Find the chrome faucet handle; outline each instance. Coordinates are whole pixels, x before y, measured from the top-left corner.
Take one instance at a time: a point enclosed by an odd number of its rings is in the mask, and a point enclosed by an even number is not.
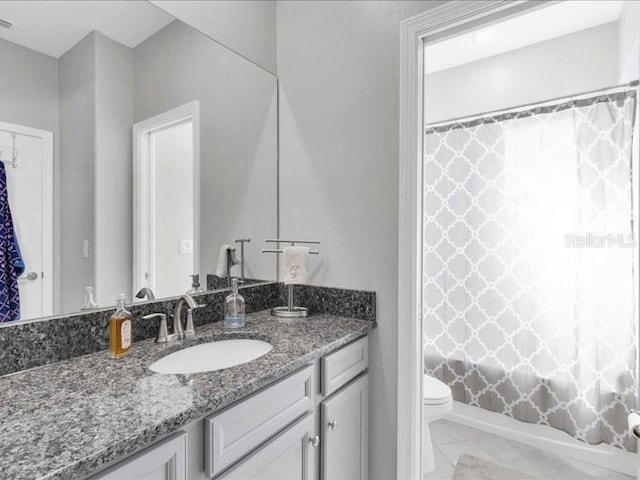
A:
[[[155,341],[157,343],[168,343],[176,339],[175,334],[169,335],[168,332],[167,322],[167,318],[166,314],[160,313],[152,313],[154,314],[149,314],[142,317],[143,320],[147,320],[155,318],[160,318],[160,324],[158,334]]]
[[[189,338],[195,336],[196,332],[193,322],[193,309],[189,308],[187,311],[186,325],[184,331],[184,336],[185,338]]]

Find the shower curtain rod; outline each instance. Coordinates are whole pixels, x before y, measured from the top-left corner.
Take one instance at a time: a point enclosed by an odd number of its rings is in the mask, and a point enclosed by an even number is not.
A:
[[[548,106],[555,103],[566,101],[573,101],[598,96],[618,93],[637,88],[640,83],[637,79],[631,82],[610,87],[603,88],[566,96],[525,104],[512,107],[504,108],[478,114],[463,116],[450,119],[425,125],[424,130],[441,128],[447,126],[459,123],[465,123],[486,117],[515,112],[521,110],[525,110],[537,107]]]

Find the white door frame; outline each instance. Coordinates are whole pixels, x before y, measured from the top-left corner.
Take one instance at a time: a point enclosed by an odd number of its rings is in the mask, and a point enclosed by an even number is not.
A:
[[[527,2],[522,0],[494,1],[474,1],[454,0],[401,22],[400,63],[400,104],[399,231],[398,327],[397,467],[397,479],[422,479],[422,429],[423,365],[421,307],[421,253],[422,237],[421,225],[422,209],[423,97],[423,48],[425,37],[442,37],[521,14],[525,11],[550,5],[556,1],[537,1]]]
[[[193,203],[194,217],[193,222],[194,230],[193,251],[194,273],[198,272],[200,263],[200,108],[199,101],[196,100],[140,122],[133,125],[133,238],[133,296],[141,287],[153,287],[141,278],[142,272],[152,270],[155,263],[155,252],[153,248],[150,256],[140,255],[144,248],[150,244],[150,236],[154,229],[154,219],[149,217],[150,205],[154,202],[154,198],[150,198],[154,192],[151,188],[149,181],[153,176],[154,168],[151,162],[151,152],[149,140],[151,133],[168,127],[188,121],[192,121],[193,131]],[[149,276],[154,279],[154,273]]]
[[[39,138],[42,142],[42,183],[41,187],[43,203],[42,208],[42,273],[42,301],[42,317],[51,316],[53,312],[53,243],[54,239],[53,228],[53,132],[21,125],[0,121],[0,129],[12,133]]]

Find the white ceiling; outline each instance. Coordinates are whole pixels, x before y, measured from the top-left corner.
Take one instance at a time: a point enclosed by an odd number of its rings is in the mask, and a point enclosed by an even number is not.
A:
[[[121,1],[117,0],[97,1],[10,1],[2,0],[0,4],[0,19],[14,23],[10,29],[0,28],[0,38],[10,41],[53,57],[58,58],[88,34],[95,30],[120,43],[132,48],[146,39],[173,21],[174,17],[145,1]]]
[[[571,0],[553,4],[481,29],[428,45],[425,49],[425,67],[427,73],[431,73],[482,59],[579,31],[618,20],[624,2],[616,0],[602,0],[598,1],[588,0]]]

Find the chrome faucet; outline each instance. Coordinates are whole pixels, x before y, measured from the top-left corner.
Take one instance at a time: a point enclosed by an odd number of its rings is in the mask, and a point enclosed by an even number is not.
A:
[[[178,338],[186,338],[193,337],[196,333],[193,321],[193,310],[199,308],[203,307],[206,305],[201,305],[196,302],[190,294],[184,294],[179,299],[174,312],[174,333],[178,334]],[[188,308],[187,313],[186,324],[184,328],[183,328],[181,319],[182,309],[185,304]]]
[[[156,318],[160,319],[159,331],[156,339],[156,343],[168,343],[185,338],[193,337],[196,333],[193,321],[193,310],[207,305],[199,305],[190,295],[184,294],[178,300],[173,317],[173,331],[170,335],[168,332],[167,319],[167,315],[163,313],[154,313],[141,317],[146,320]],[[188,308],[187,313],[186,326],[183,328],[181,319],[182,309],[185,304]]]
[[[153,292],[150,288],[146,287],[142,287],[136,294],[136,298],[143,299],[146,297],[149,300],[154,300],[155,296]]]

